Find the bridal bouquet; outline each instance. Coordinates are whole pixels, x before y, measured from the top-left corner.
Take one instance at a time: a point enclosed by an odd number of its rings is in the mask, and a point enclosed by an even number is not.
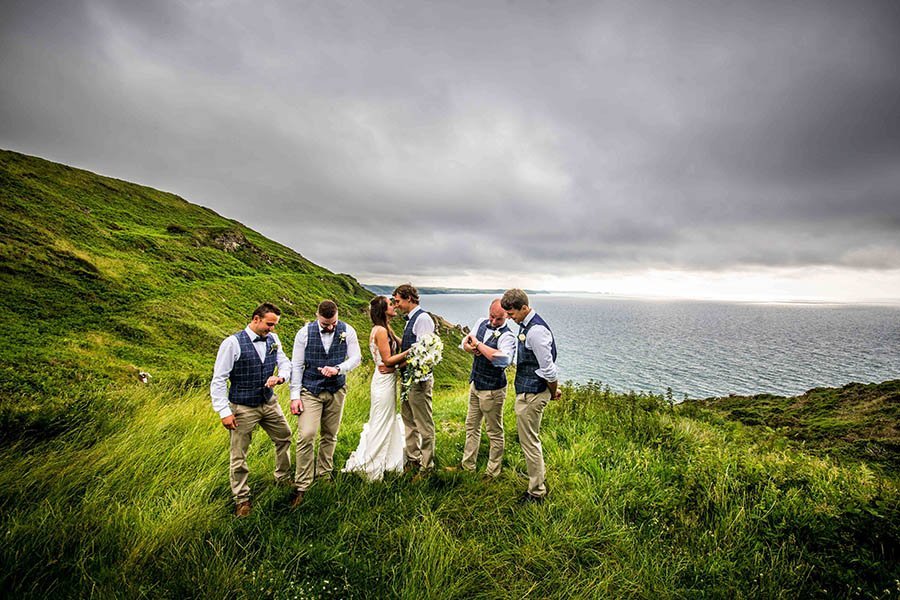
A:
[[[406,401],[411,383],[422,379],[431,374],[434,368],[442,359],[443,343],[440,337],[434,334],[429,334],[411,346],[407,359],[407,364],[403,373],[401,395],[402,401]]]

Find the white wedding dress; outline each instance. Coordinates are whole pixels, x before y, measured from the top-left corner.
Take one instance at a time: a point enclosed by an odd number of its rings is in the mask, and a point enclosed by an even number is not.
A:
[[[396,373],[383,374],[378,371],[377,366],[382,364],[381,356],[374,342],[374,337],[370,335],[369,346],[376,365],[370,387],[371,403],[368,423],[364,424],[358,447],[350,456],[343,470],[345,472],[358,472],[365,475],[370,481],[378,481],[382,479],[384,472],[402,472],[404,464],[404,427],[401,416],[396,411]]]

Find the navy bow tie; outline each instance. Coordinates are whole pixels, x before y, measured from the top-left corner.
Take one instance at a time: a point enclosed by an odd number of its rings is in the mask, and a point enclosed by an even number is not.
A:
[[[254,343],[259,342],[265,342],[266,340],[266,338],[258,336],[253,340]]]
[[[332,330],[320,329],[320,334],[329,334],[334,333],[334,330]]]

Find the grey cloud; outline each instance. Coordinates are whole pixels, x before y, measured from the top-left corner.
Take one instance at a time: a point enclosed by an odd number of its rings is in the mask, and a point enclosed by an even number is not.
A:
[[[894,106],[900,87],[895,67],[900,17],[893,2],[691,3],[670,2],[465,4],[224,3],[213,7],[171,2],[18,2],[1,25],[0,145],[172,191],[245,223],[338,272],[433,276],[484,273],[523,263],[546,272],[593,272],[644,267],[717,270],[748,266],[846,266],[869,269],[900,269],[900,122]],[[414,231],[425,239],[411,252],[397,252]],[[353,243],[335,245],[335,227]]]

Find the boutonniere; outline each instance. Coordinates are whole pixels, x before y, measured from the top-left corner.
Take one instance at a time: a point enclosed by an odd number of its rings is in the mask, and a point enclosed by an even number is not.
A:
[[[500,336],[501,334],[502,333],[498,330],[494,330],[493,333],[493,337],[496,338]]]
[[[521,342],[525,342],[526,338],[526,336],[524,333],[520,333],[518,336],[518,340]]]
[[[339,341],[341,342],[345,342],[346,340],[346,331],[341,332],[341,333],[339,337]]]
[[[278,344],[276,343],[274,343],[269,347],[268,354],[270,354],[274,353],[278,351]]]

